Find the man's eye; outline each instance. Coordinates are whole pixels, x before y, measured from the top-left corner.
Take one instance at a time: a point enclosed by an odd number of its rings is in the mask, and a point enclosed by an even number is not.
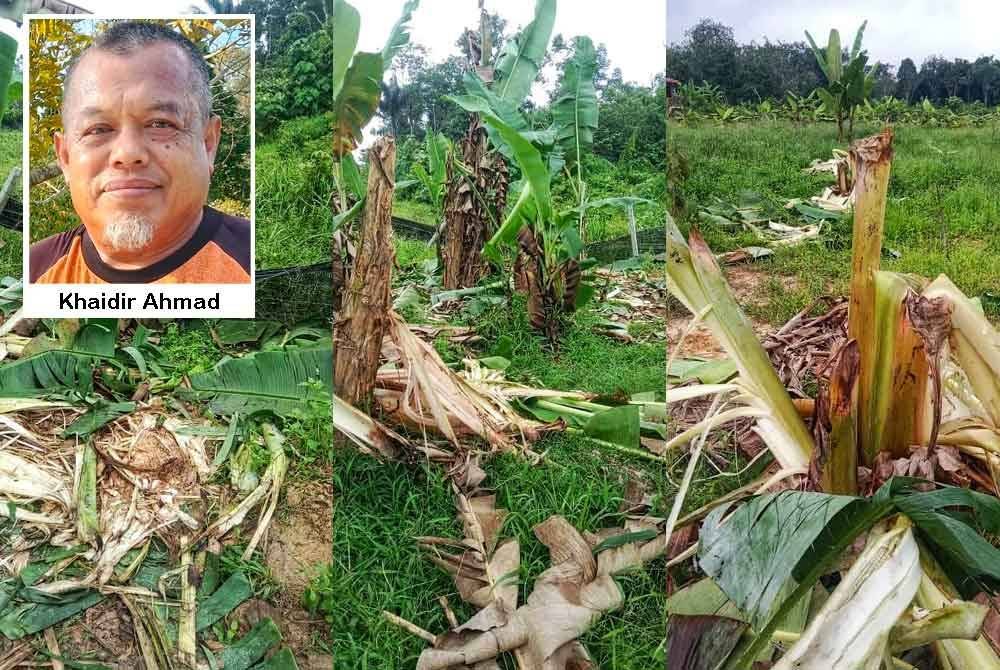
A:
[[[107,126],[95,126],[86,130],[84,134],[87,135],[94,135],[103,134],[112,130]]]
[[[157,120],[150,123],[151,127],[160,129],[169,128],[175,128],[176,126],[175,124],[169,121],[163,120]]]

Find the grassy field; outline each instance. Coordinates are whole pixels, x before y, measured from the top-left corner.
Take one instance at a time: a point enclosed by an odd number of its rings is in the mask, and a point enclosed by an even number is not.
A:
[[[931,278],[946,272],[968,295],[985,296],[984,303],[991,316],[1000,317],[1000,302],[990,296],[1000,293],[1000,196],[1000,128],[938,129],[897,126],[885,226],[884,247],[900,253],[898,258],[884,257],[882,269],[918,274]],[[804,175],[801,170],[816,158],[828,159],[837,145],[834,128],[828,124],[797,126],[782,121],[747,125],[687,127],[671,123],[668,132],[668,152],[680,152],[686,165],[687,178],[676,176],[675,194],[682,200],[684,209],[678,221],[684,231],[695,220],[698,209],[714,203],[714,196],[735,203],[744,190],[761,194],[778,217],[786,215],[783,206],[789,198],[809,198],[831,183],[830,175]],[[777,251],[773,259],[762,264],[770,277],[761,281],[755,317],[780,324],[816,296],[828,292],[845,293],[850,271],[850,223],[824,233],[823,240]],[[719,227],[701,226],[712,248],[717,252],[759,242],[749,233],[734,234]],[[858,137],[879,131],[877,126],[856,127]],[[796,277],[791,289],[774,274]]]
[[[332,223],[329,202],[333,190],[328,117],[323,115],[286,122],[273,137],[256,145],[256,264],[258,268],[279,268],[329,261]]]
[[[8,276],[21,277],[21,251],[22,239],[21,234],[0,226],[0,277]],[[22,136],[19,130],[0,130],[0,179],[4,178],[12,168],[20,166],[21,162]],[[19,186],[16,192],[20,193]]]
[[[334,561],[326,588],[336,668],[412,668],[425,643],[381,619],[386,609],[437,633],[448,627],[436,597],[446,594],[454,607],[461,603],[451,578],[421,555],[413,538],[422,535],[461,537],[449,484],[441,466],[386,464],[345,448],[334,453]],[[672,492],[685,460],[667,465],[623,454],[572,434],[551,434],[532,447],[546,459],[536,466],[516,454],[497,455],[485,462],[486,486],[497,491],[497,506],[510,512],[500,537],[516,537],[521,544],[520,603],[527,596],[536,577],[550,565],[547,551],[530,529],[553,514],[562,514],[579,530],[592,530],[622,522],[618,511],[629,477],[643,481],[655,500],[652,516],[667,516]],[[664,390],[664,347],[662,342],[623,344],[592,332],[596,314],[588,308],[574,315],[558,351],[549,351],[527,325],[523,301],[516,297],[512,305],[493,307],[474,319],[450,318],[451,322],[473,325],[484,340],[482,351],[491,354],[502,336],[510,339],[508,378],[549,388],[586,390],[606,394]],[[599,667],[640,670],[663,664],[659,649],[663,634],[666,575],[662,560],[619,579],[627,600],[624,607],[601,621],[581,638]],[[396,240],[399,277],[433,255],[422,242]],[[457,363],[465,352],[438,343],[444,361]],[[473,612],[463,606],[458,611],[460,621]],[[712,496],[713,485],[705,486],[705,496]],[[514,668],[510,657],[500,666]],[[691,499],[692,506],[704,498]]]

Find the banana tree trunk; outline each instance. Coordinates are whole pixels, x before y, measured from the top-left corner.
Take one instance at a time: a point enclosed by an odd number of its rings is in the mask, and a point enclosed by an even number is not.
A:
[[[482,248],[489,239],[506,206],[508,175],[506,165],[499,154],[489,151],[486,132],[477,115],[472,115],[466,135],[461,142],[461,160],[469,174],[460,173],[452,158],[448,164],[448,186],[444,205],[445,225],[440,247],[440,260],[443,271],[442,285],[447,290],[467,288],[475,285],[488,271],[488,265],[482,255]]]
[[[515,285],[527,294],[527,309],[530,325],[536,330],[544,334],[551,345],[555,346],[560,336],[563,316],[575,311],[577,293],[581,278],[580,265],[573,259],[554,266],[547,263],[544,248],[544,238],[530,227],[524,227],[518,234],[519,253],[515,269]]]
[[[396,150],[393,137],[383,137],[368,151],[369,169],[366,200],[355,261],[342,298],[342,308],[334,326],[334,391],[340,398],[361,409],[367,409],[371,402],[383,339],[389,324],[389,314],[392,302],[391,279],[394,256],[391,216],[395,177]]]

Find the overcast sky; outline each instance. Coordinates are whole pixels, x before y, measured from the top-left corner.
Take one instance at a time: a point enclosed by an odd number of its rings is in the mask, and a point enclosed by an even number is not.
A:
[[[566,39],[578,35],[589,35],[596,44],[605,43],[612,67],[620,67],[625,80],[649,85],[656,74],[664,69],[665,21],[665,0],[559,0],[553,35],[561,33]],[[476,0],[422,0],[411,24],[411,41],[427,47],[431,61],[439,62],[458,52],[455,43],[463,28],[478,25],[478,9]],[[362,16],[359,49],[369,51],[380,50],[399,15],[404,0],[359,0],[353,3]],[[508,32],[513,32],[532,20],[535,0],[486,0],[486,10],[498,13],[506,19]]]
[[[831,0],[824,2],[813,0],[757,0],[753,2],[738,0],[669,0],[667,22],[668,42],[681,42],[685,32],[703,18],[710,18],[733,27],[737,42],[762,41],[766,37],[773,41],[805,41],[804,30],[809,30],[820,46],[825,45],[830,28],[839,29],[842,44],[849,46],[859,25],[868,20],[863,42],[871,61],[882,61],[897,67],[903,58],[911,57],[918,67],[926,57],[933,55],[972,60],[983,55],[1000,55],[1000,0]]]

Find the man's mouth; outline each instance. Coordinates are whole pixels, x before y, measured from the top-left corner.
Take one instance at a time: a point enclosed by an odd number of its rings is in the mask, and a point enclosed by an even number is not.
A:
[[[118,197],[142,197],[161,187],[156,182],[145,179],[128,178],[130,179],[117,179],[111,180],[105,184],[102,190],[102,194],[108,194]]]

